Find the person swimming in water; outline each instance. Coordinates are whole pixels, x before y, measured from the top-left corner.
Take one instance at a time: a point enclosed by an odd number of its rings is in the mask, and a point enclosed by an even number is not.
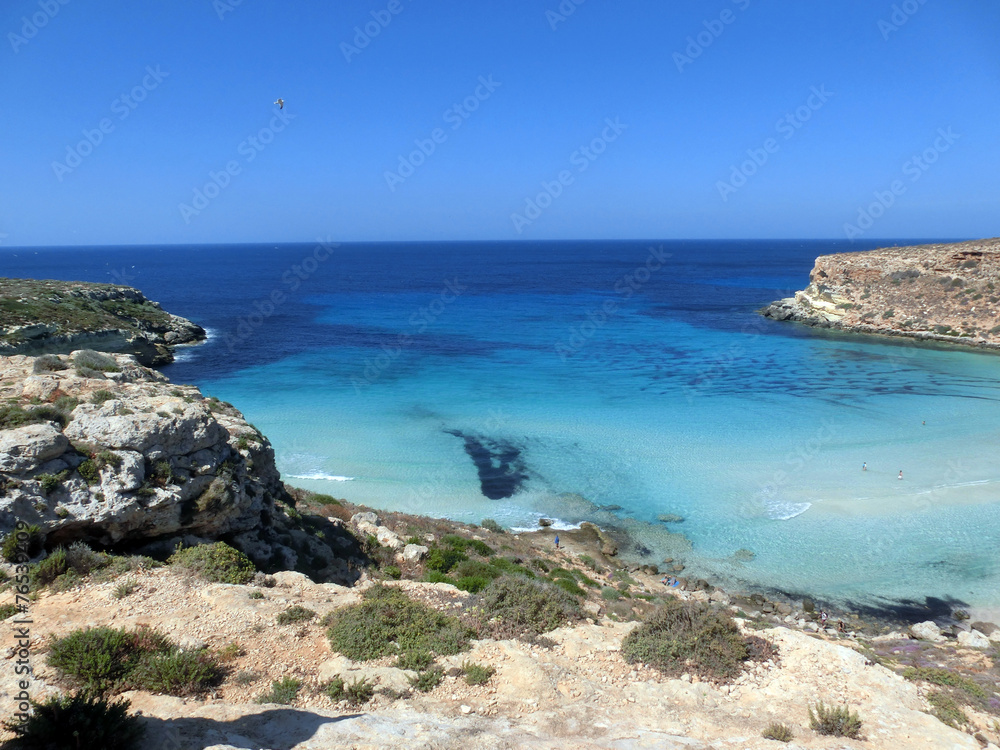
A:
[[[903,478],[903,474],[902,470],[899,471],[898,480],[902,480]]]

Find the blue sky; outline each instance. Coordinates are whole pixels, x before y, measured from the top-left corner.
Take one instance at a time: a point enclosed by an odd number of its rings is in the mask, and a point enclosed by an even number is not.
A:
[[[1000,53],[1000,5],[992,0],[839,0],[836,4],[791,0],[702,0],[682,3],[551,0],[267,2],[263,0],[101,0],[8,0],[0,12],[0,81],[6,102],[0,113],[0,240],[6,246],[341,240],[636,238],[844,238],[852,225],[862,238],[966,238],[1000,235]],[[275,118],[277,97],[285,99],[284,120]],[[355,26],[379,33],[356,40]]]

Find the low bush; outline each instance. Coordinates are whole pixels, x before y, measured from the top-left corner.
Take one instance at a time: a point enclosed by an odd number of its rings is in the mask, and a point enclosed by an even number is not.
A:
[[[60,359],[57,355],[51,354],[46,354],[38,357],[34,361],[32,369],[34,374],[40,374],[50,372],[66,370],[69,366]]]
[[[930,703],[933,709],[932,713],[941,721],[946,724],[955,728],[961,728],[969,723],[968,717],[955,700],[945,693],[940,691],[933,691],[927,697],[928,702]]]
[[[989,695],[983,687],[969,678],[946,669],[934,667],[907,667],[903,673],[903,678],[914,681],[925,681],[939,686],[956,688],[963,691],[973,697],[982,700],[988,700]]]
[[[77,467],[77,471],[88,485],[92,485],[100,483],[101,479],[100,475],[100,471],[95,461],[91,459],[86,459]]]
[[[199,694],[221,682],[223,674],[215,657],[207,651],[182,651],[176,650],[169,653],[151,655],[141,660],[129,676],[129,682],[133,689],[138,689],[177,696],[189,696]]]
[[[793,731],[787,726],[781,723],[773,722],[766,727],[762,734],[762,738],[783,742],[790,742],[794,737]]]
[[[464,662],[462,666],[465,682],[470,685],[485,685],[495,673],[495,668],[468,662]]]
[[[312,610],[296,605],[287,609],[278,615],[277,620],[277,625],[285,625],[309,621],[316,617],[316,613]]]
[[[48,405],[27,409],[15,404],[0,405],[0,429],[11,429],[30,424],[45,422],[54,422],[63,427],[69,422],[68,417],[63,412],[56,408]]]
[[[491,518],[486,518],[479,524],[481,527],[491,532],[499,534],[506,533],[506,530],[497,522]]]
[[[570,595],[552,585],[517,576],[506,575],[492,581],[476,599],[476,610],[481,631],[499,640],[529,634],[542,634],[581,617],[579,605]]]
[[[427,570],[443,573],[447,573],[453,568],[463,561],[468,560],[468,556],[455,549],[445,549],[436,547],[428,551],[425,563]]]
[[[398,566],[392,565],[388,565],[383,568],[382,571],[387,577],[393,580],[399,580],[402,576],[402,572]]]
[[[418,671],[426,669],[433,663],[435,657],[425,650],[411,650],[400,654],[395,663],[395,667],[400,669],[407,670]]]
[[[30,525],[20,530],[16,529],[5,536],[3,542],[0,546],[0,554],[6,562],[17,562],[17,556],[23,552],[30,558],[35,556],[43,549],[44,537],[39,526],[35,525]]]
[[[433,667],[418,673],[417,676],[409,680],[412,687],[421,692],[429,692],[439,685],[443,678],[444,674],[443,670],[438,667]]]
[[[31,566],[29,573],[31,588],[36,590],[52,583],[69,569],[68,558],[65,548],[59,547],[51,553],[43,560]]]
[[[10,603],[5,603],[0,606],[0,621],[8,619],[20,611],[17,605]]]
[[[100,389],[91,394],[91,404],[100,405],[114,399],[115,395],[110,390],[104,389]]]
[[[48,658],[49,665],[62,677],[85,689],[100,693],[130,689],[137,689],[183,696],[198,694],[221,682],[222,672],[215,658],[208,651],[183,652],[163,635],[151,628],[140,628],[134,631],[118,630],[106,627],[75,631],[53,643]]]
[[[256,570],[253,563],[246,555],[223,542],[218,542],[179,550],[168,559],[168,564],[178,567],[211,582],[234,584],[245,584],[253,580]]]
[[[253,590],[248,593],[248,598],[252,600],[260,600],[265,598],[262,592],[258,590]]]
[[[271,689],[268,693],[264,693],[257,699],[257,703],[262,704],[274,704],[287,705],[292,703],[296,699],[298,692],[302,685],[301,681],[290,677],[286,677],[279,681],[273,681]]]
[[[337,677],[325,686],[324,692],[334,703],[346,699],[351,706],[358,706],[368,702],[374,695],[374,685],[364,678],[346,685],[342,678]]]
[[[821,735],[844,737],[852,739],[861,739],[860,731],[863,723],[859,716],[851,711],[848,706],[834,707],[828,707],[821,702],[809,707],[810,727]]]
[[[739,675],[744,665],[754,654],[748,639],[743,637],[731,615],[704,603],[667,598],[662,605],[653,611],[642,625],[629,633],[622,642],[622,654],[627,662],[647,664],[670,676],[678,676],[685,672],[693,672],[708,680],[717,682],[729,680]]]
[[[127,579],[117,583],[113,591],[113,597],[116,599],[122,599],[127,597],[133,593],[138,588],[138,584],[132,579]]]
[[[111,357],[93,350],[80,350],[74,353],[73,359],[73,363],[76,368],[86,368],[103,372],[117,372],[121,369],[115,360]]]
[[[127,713],[131,703],[125,699],[111,701],[103,696],[82,692],[72,696],[52,697],[41,703],[32,702],[32,710],[26,722],[4,722],[4,728],[17,734],[3,746],[12,750],[57,750],[61,747],[88,750],[139,750],[144,730],[137,717]],[[73,737],[72,745],[68,740]]]
[[[364,592],[362,602],[335,611],[324,619],[324,625],[328,626],[327,634],[333,649],[351,659],[365,661],[385,656],[419,652],[446,655],[457,653],[468,645],[469,630],[457,620],[411,599],[397,589],[377,584]]]
[[[343,504],[338,500],[329,495],[323,494],[312,494],[309,499],[321,505],[331,505],[340,506]]]

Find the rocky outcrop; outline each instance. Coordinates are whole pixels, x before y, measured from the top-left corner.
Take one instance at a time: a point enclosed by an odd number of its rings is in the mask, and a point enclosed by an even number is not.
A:
[[[862,333],[900,336],[988,348],[1000,347],[1000,238],[971,242],[882,249],[865,252],[835,254],[817,258],[808,287],[761,310],[765,317],[799,322],[813,326]]]
[[[133,354],[143,365],[154,366],[173,361],[172,347],[204,340],[206,336],[204,329],[188,320],[165,312],[158,303],[149,300],[139,291],[129,287],[105,284],[0,278],[0,356],[23,354],[64,353],[84,349]]]
[[[270,443],[231,406],[204,396],[193,386],[174,386],[155,371],[139,366],[129,354],[110,357],[118,371],[92,372],[85,376],[69,366],[73,358],[48,356],[41,374],[34,374],[36,359],[22,356],[0,359],[0,398],[8,403],[0,423],[0,467],[0,531],[9,532],[18,520],[41,527],[50,546],[78,539],[102,546],[125,546],[180,534],[213,539],[260,531],[273,513],[275,499],[285,495]]]

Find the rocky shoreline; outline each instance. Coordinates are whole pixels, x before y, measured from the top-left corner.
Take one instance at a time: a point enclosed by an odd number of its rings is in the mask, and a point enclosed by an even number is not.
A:
[[[776,301],[759,311],[764,316],[775,320],[798,322],[809,326],[862,334],[901,337],[924,342],[953,344],[990,350],[1000,349],[1000,246],[1000,239],[985,239],[960,243],[886,248],[863,252],[834,254],[817,258],[806,288],[791,297]]]
[[[64,354],[83,349],[133,354],[143,366],[159,366],[173,362],[173,347],[197,343],[206,340],[206,330],[186,319],[166,312],[157,303],[149,300],[138,290],[121,285],[78,282],[0,278],[0,356],[54,354]]]

